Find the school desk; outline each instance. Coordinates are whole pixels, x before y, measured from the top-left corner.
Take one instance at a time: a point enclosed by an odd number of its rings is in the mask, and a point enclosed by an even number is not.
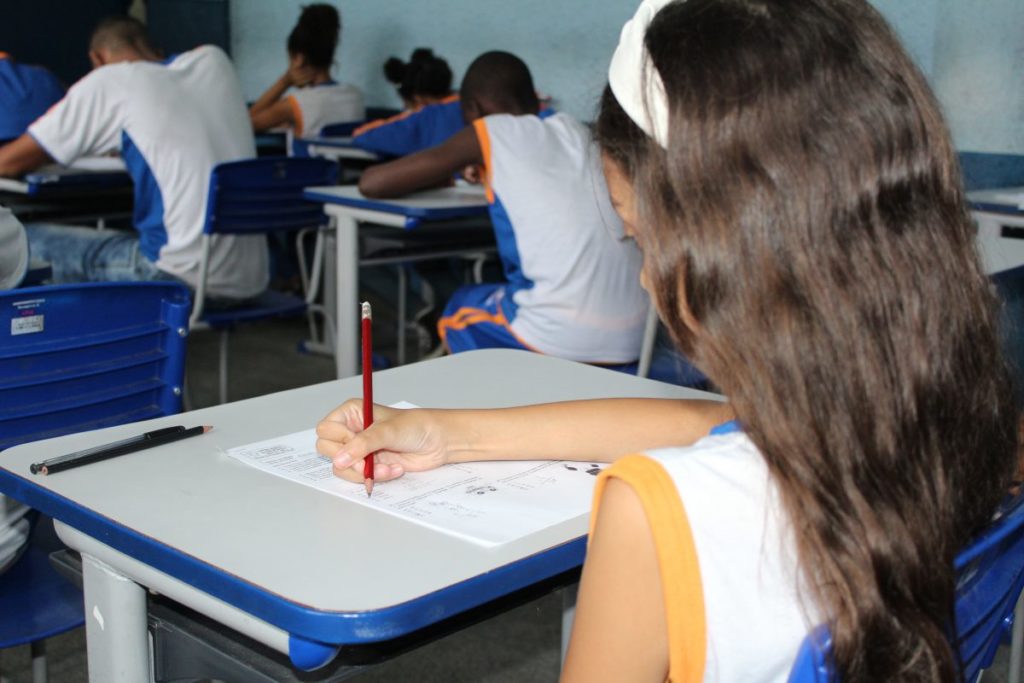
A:
[[[1024,264],[1024,191],[1024,187],[1014,187],[974,191],[967,194],[978,229],[977,237],[986,272],[992,274],[1010,269]]]
[[[21,179],[0,178],[0,191],[42,198],[87,193],[112,189],[131,188],[132,182],[121,159],[111,158],[84,159],[78,164],[68,167],[57,165],[49,165],[27,174]]]
[[[133,184],[121,160],[116,158],[84,159],[73,167],[46,166],[19,179],[0,178],[0,204],[11,209],[22,222],[36,222],[54,220],[66,223],[81,222],[104,222],[110,219],[131,217]]]
[[[487,200],[481,187],[462,185],[416,193],[399,199],[368,199],[354,186],[320,187],[306,188],[306,199],[323,203],[326,213],[333,218],[336,227],[335,296],[334,306],[336,331],[335,340],[335,359],[338,378],[355,375],[358,368],[358,270],[360,263],[358,235],[361,224],[372,224],[400,230],[425,232],[466,219],[485,218],[488,213]],[[477,253],[481,251],[478,238],[464,249],[454,248],[429,253],[429,258],[441,258],[470,252]],[[469,233],[485,231],[490,235],[492,229],[481,222],[470,228]]]
[[[361,395],[360,378],[353,377],[164,418],[16,446],[0,458],[0,491],[54,517],[60,538],[82,555],[90,681],[106,683],[149,681],[146,605],[147,588],[182,604],[308,667],[330,660],[337,647],[413,639],[430,626],[577,569],[583,563],[587,514],[500,546],[486,547],[265,473],[225,455],[224,450],[308,428],[344,399]],[[375,399],[385,404],[403,401],[430,407],[497,407],[599,397],[709,397],[697,391],[519,350],[481,350],[375,373]],[[209,434],[43,477],[29,474],[30,463],[175,424],[215,426]]]
[[[379,154],[353,146],[351,137],[343,136],[326,136],[322,137],[296,138],[293,142],[293,151],[305,147],[305,155],[316,156],[332,160],[347,161],[351,160],[364,161],[376,161],[380,159]]]

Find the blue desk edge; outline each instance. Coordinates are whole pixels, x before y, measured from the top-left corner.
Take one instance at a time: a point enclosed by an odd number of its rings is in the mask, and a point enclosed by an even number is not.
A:
[[[308,200],[388,213],[427,221],[486,215],[488,209],[488,205],[454,207],[446,208],[429,208],[404,206],[384,200],[365,199],[342,197],[317,191],[305,190],[304,197]]]
[[[586,548],[586,537],[579,537],[472,578],[407,602],[373,611],[357,612],[339,612],[323,611],[285,599],[117,523],[64,497],[35,485],[29,479],[0,468],[0,491],[31,506],[111,547],[286,631],[294,637],[327,645],[350,645],[384,641],[403,636],[582,565]]]

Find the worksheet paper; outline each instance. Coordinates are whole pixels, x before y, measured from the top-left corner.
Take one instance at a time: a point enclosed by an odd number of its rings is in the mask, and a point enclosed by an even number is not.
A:
[[[596,476],[604,466],[598,463],[557,461],[530,461],[451,464],[425,472],[410,472],[395,480],[376,484],[369,499],[363,485],[346,482],[333,476],[330,460],[316,452],[315,430],[311,429],[227,450],[228,455],[261,470],[396,516],[487,546],[503,544],[589,512]],[[413,407],[407,403],[395,407]]]

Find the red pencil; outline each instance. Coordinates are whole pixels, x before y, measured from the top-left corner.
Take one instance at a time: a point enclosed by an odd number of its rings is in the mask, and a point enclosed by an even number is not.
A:
[[[372,311],[369,302],[363,302],[361,306],[362,318],[362,357],[364,430],[370,427],[373,423],[372,368]],[[364,484],[368,497],[372,495],[374,483],[374,456],[372,452],[364,460]]]

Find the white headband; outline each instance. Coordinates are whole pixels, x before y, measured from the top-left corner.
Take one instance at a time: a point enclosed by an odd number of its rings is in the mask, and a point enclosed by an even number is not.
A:
[[[645,47],[644,40],[648,27],[658,11],[673,0],[643,0],[632,19],[626,22],[623,27],[618,45],[613,55],[609,69],[609,85],[616,99],[627,115],[648,135],[664,148],[668,145],[668,105],[663,83]],[[642,92],[646,83],[646,93]]]

